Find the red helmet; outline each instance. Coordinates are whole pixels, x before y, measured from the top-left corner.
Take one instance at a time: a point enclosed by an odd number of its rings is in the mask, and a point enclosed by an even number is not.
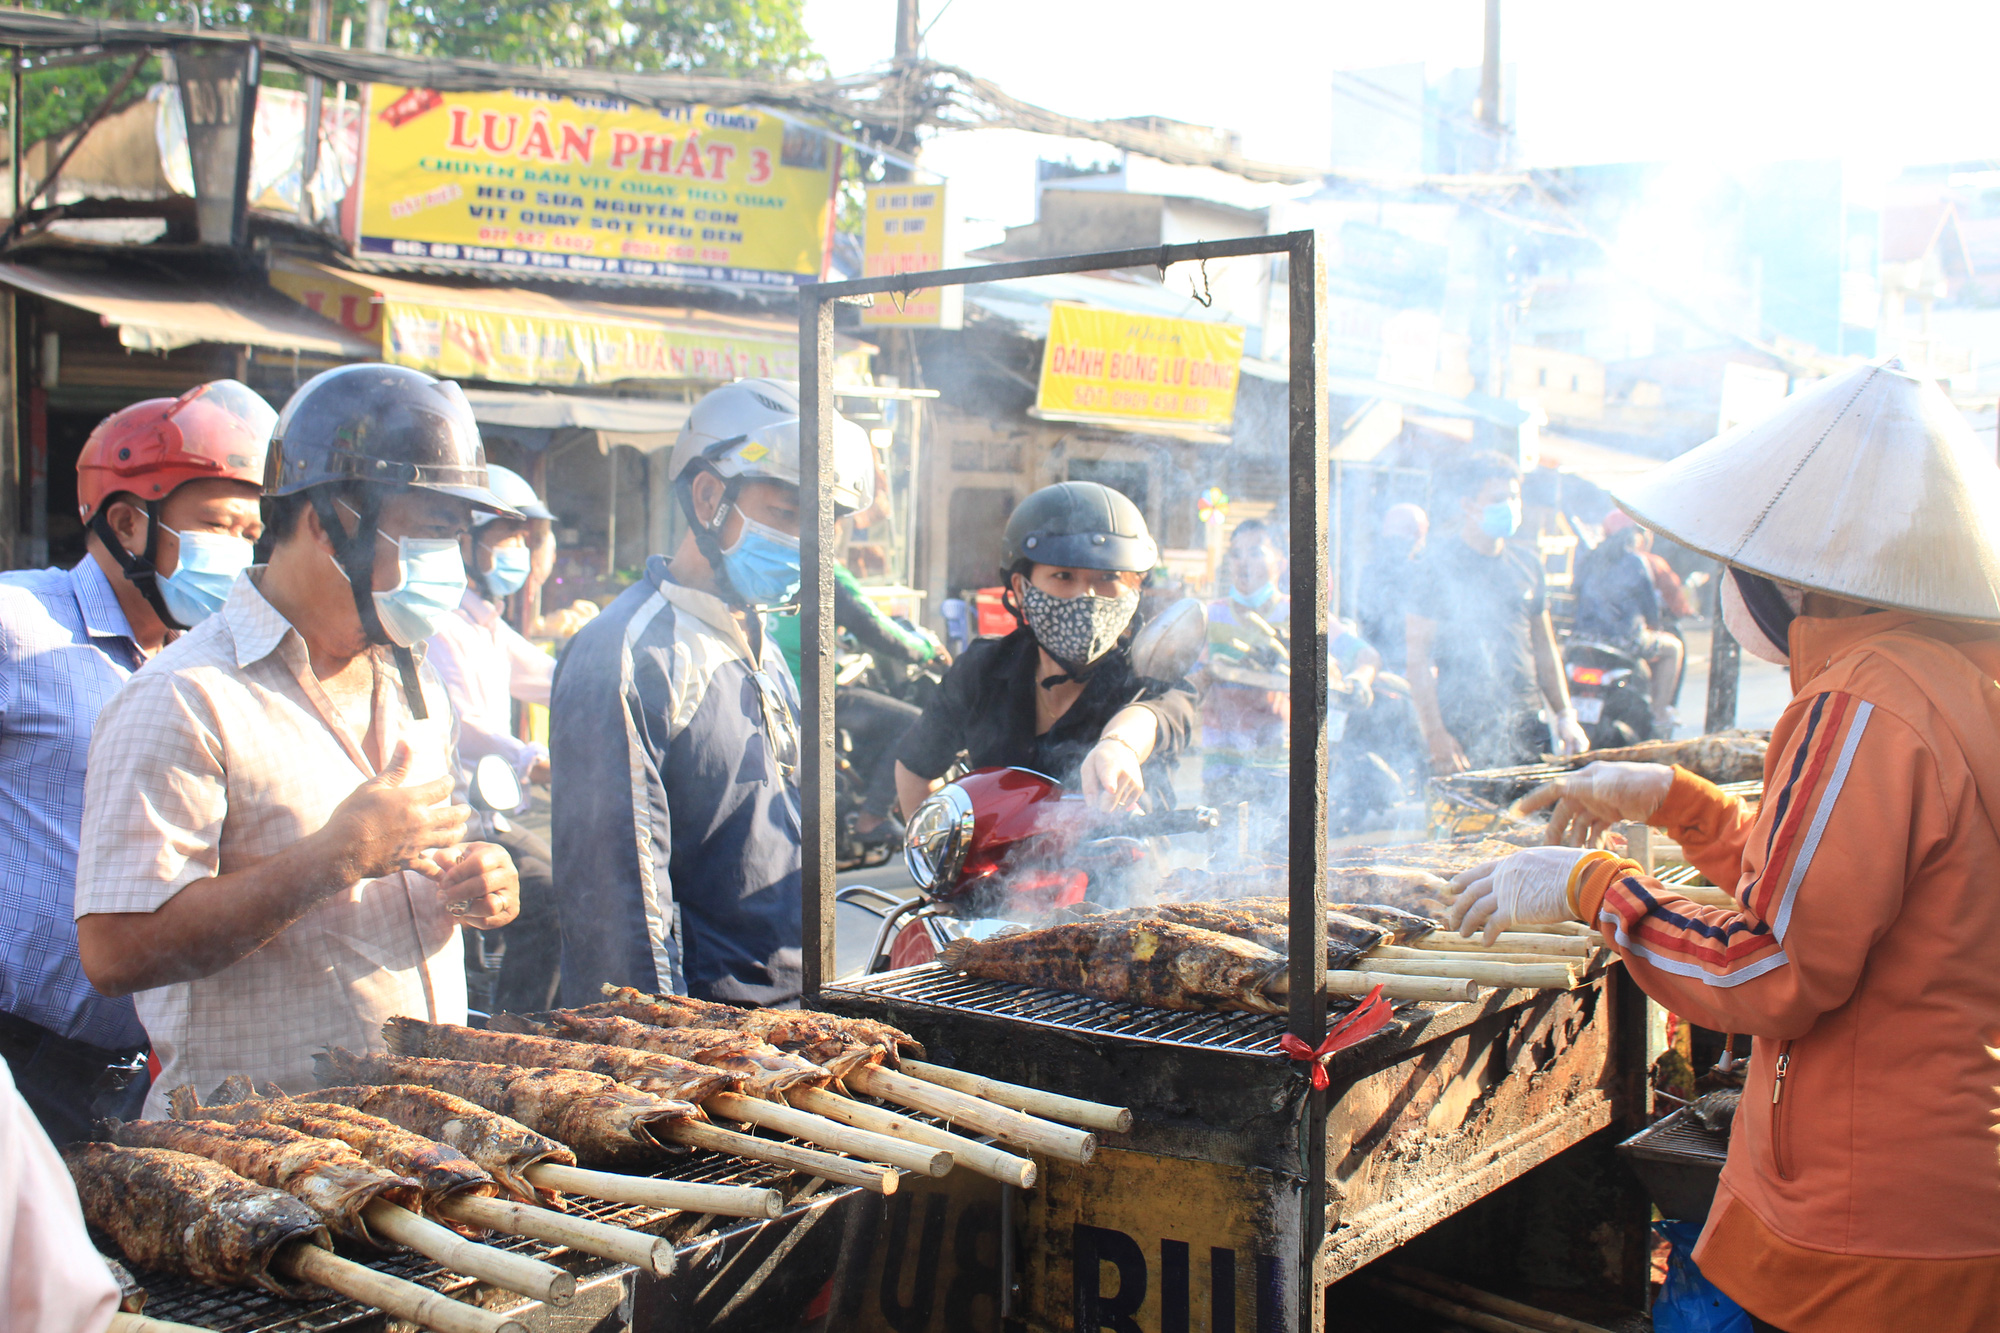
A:
[[[146,400],[114,413],[93,429],[76,463],[79,516],[87,525],[105,501],[118,493],[129,493],[150,504],[161,501],[184,482],[205,479],[231,479],[262,486],[266,452],[278,415],[258,394],[236,380],[224,379],[198,386],[180,397]]]

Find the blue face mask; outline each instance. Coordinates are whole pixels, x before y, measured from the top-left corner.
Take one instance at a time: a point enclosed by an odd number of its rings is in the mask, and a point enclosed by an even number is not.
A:
[[[180,623],[191,628],[221,608],[235,579],[254,559],[252,542],[246,539],[201,532],[180,533],[162,524],[162,528],[179,538],[179,561],[173,574],[158,579],[156,585],[169,612]]]
[[[1274,599],[1278,592],[1274,582],[1268,581],[1249,593],[1241,592],[1232,585],[1228,594],[1230,599],[1253,610],[1260,611]]]
[[[492,549],[493,568],[482,576],[486,587],[495,598],[504,598],[518,591],[525,585],[530,571],[530,555],[524,545],[507,545]]]
[[[385,632],[396,646],[409,647],[430,637],[449,614],[459,606],[468,585],[460,545],[456,539],[421,539],[408,537],[393,540],[398,552],[400,580],[395,589],[373,592],[375,606]],[[384,534],[377,534],[385,541],[391,540]]]
[[[1518,498],[1486,505],[1481,512],[1480,523],[1481,530],[1489,536],[1504,540],[1513,537],[1520,529],[1523,520],[1522,503]]]
[[[763,606],[782,605],[792,600],[801,585],[801,559],[799,539],[742,515],[742,528],[736,543],[723,551],[724,569],[732,586],[751,605]]]

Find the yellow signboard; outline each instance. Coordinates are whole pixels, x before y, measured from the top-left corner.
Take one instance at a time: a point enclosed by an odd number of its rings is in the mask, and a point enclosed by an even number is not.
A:
[[[1232,416],[1244,345],[1244,330],[1240,326],[1125,313],[1057,301],[1050,308],[1050,328],[1043,361],[1036,404],[1042,414],[1060,419],[1154,422],[1179,426],[1226,428]]]
[[[692,105],[662,111],[612,98],[523,91],[453,93],[377,84],[370,89],[354,240],[360,252],[515,271],[790,286],[818,278],[827,242],[837,156],[832,142],[815,130],[790,125],[760,108]]]
[[[945,185],[900,183],[867,188],[863,249],[865,277],[937,270],[945,266]],[[874,304],[861,312],[862,324],[879,327],[925,327],[955,329],[962,326],[962,286],[877,295]]]

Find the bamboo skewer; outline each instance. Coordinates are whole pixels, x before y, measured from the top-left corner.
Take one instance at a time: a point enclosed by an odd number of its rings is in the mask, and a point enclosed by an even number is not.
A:
[[[729,1093],[719,1093],[702,1103],[708,1110],[727,1119],[749,1123],[857,1157],[934,1177],[947,1175],[955,1162],[952,1153],[854,1127],[785,1104]]]
[[[1706,885],[1681,885],[1677,886],[1666,886],[1667,892],[1679,895],[1699,905],[1725,908],[1731,910],[1741,910],[1741,905],[1725,890],[1718,887]]]
[[[1129,1134],[1133,1121],[1131,1110],[1053,1093],[955,1069],[904,1058],[898,1066],[901,1073],[1026,1113],[1098,1131]]]
[[[1023,1189],[1033,1188],[1038,1170],[1031,1159],[1011,1154],[969,1138],[899,1115],[886,1109],[816,1088],[794,1090],[788,1095],[792,1102],[805,1110],[864,1129],[948,1150],[958,1166]]]
[[[1545,1333],[1545,1331],[1490,1313],[1464,1306],[1420,1290],[1377,1277],[1371,1284],[1374,1289],[1408,1306],[1441,1316],[1482,1333]]]
[[[1552,964],[1576,968],[1584,968],[1594,964],[1595,959],[1578,959],[1531,953],[1481,952],[1414,949],[1404,946],[1378,945],[1359,960],[1363,966],[1374,967],[1378,960],[1390,960],[1424,962],[1464,962],[1471,961],[1539,966]]]
[[[1470,1307],[1506,1317],[1549,1333],[1608,1333],[1602,1327],[1508,1299],[1409,1265],[1398,1264],[1389,1266],[1397,1281],[1456,1301]]]
[[[1596,941],[1599,932],[1593,927],[1584,923],[1575,921],[1568,921],[1559,923],[1536,925],[1536,933],[1557,934],[1574,937],[1586,937]]]
[[[456,1300],[416,1284],[375,1271],[316,1246],[297,1242],[282,1251],[273,1259],[273,1267],[285,1275],[323,1287],[345,1297],[375,1307],[392,1316],[441,1333],[528,1333],[521,1322]]]
[[[632,1265],[657,1277],[669,1276],[675,1267],[675,1252],[671,1242],[652,1235],[503,1199],[465,1196],[444,1201],[435,1210],[443,1217],[505,1233],[525,1236]]]
[[[573,1275],[549,1263],[468,1240],[446,1227],[379,1198],[365,1206],[362,1215],[368,1226],[382,1237],[397,1242],[451,1270],[555,1306],[567,1305],[574,1297],[576,1281]]]
[[[872,1192],[886,1195],[895,1193],[900,1173],[894,1168],[859,1162],[820,1151],[799,1148],[772,1140],[762,1139],[689,1119],[673,1122],[665,1137],[682,1144],[782,1166],[807,1175],[860,1186]]]
[[[531,1184],[547,1189],[633,1205],[729,1216],[774,1218],[783,1214],[784,1198],[776,1189],[687,1183],[597,1171],[549,1163],[530,1166],[523,1174]]]
[[[1393,1001],[1414,1001],[1453,1003],[1472,1001],[1479,997],[1481,987],[1471,980],[1436,976],[1405,976],[1376,971],[1352,970],[1332,970],[1325,974],[1328,994],[1363,998],[1379,985],[1384,997]]]
[[[112,1315],[107,1333],[208,1333],[194,1326],[151,1318],[138,1314],[118,1312]]]
[[[1086,1164],[1096,1150],[1095,1134],[1047,1121],[947,1088],[870,1064],[848,1075],[845,1082],[857,1091],[963,1125],[1023,1147],[1078,1164]]]
[[[1465,979],[1496,988],[1515,988],[1565,990],[1573,988],[1578,982],[1578,971],[1561,961],[1547,961],[1530,964],[1492,962],[1475,955],[1433,954],[1427,959],[1378,959],[1371,955],[1361,960],[1371,972],[1404,977],[1433,977]]]
[[[1597,945],[1590,940],[1573,936],[1512,932],[1501,932],[1494,943],[1488,943],[1480,936],[1465,938],[1453,932],[1440,931],[1411,941],[1411,946],[1423,950],[1454,952],[1490,952],[1499,951],[1541,954],[1556,957],[1588,958]]]

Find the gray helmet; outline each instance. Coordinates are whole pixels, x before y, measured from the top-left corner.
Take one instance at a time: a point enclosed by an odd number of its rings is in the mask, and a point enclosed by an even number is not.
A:
[[[1100,483],[1072,480],[1035,490],[1016,507],[1008,522],[1003,540],[1002,573],[1009,573],[1022,562],[1111,571],[1149,571],[1157,565],[1158,551],[1140,511],[1127,496]]]
[[[526,519],[554,520],[555,515],[535,492],[531,484],[517,473],[500,465],[488,463],[487,468],[489,487],[495,495]],[[503,515],[486,511],[478,511],[473,515],[472,522],[475,528],[502,519]]]

